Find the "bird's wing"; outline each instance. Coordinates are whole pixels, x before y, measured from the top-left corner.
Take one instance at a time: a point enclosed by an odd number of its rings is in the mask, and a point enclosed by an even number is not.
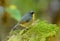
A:
[[[25,15],[21,18],[20,22],[24,22],[25,21],[26,22],[32,19],[32,18],[31,14],[27,14]]]

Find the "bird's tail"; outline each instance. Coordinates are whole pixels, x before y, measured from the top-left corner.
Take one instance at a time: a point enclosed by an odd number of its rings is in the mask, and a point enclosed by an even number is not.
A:
[[[15,28],[21,23],[18,23],[11,29],[13,30],[17,29]]]

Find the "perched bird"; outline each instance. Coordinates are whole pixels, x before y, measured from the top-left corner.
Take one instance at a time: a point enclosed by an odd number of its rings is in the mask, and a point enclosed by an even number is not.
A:
[[[29,12],[23,16],[20,20],[13,28],[13,30],[16,29],[17,26],[21,24],[23,25],[24,24],[29,22],[33,17],[35,13],[33,12],[35,11],[31,11]]]

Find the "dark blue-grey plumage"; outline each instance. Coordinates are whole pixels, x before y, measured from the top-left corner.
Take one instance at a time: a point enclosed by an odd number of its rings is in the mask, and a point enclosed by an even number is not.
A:
[[[20,22],[24,22],[22,21],[28,22],[32,19],[32,15],[27,13],[28,14],[26,14],[21,18]]]

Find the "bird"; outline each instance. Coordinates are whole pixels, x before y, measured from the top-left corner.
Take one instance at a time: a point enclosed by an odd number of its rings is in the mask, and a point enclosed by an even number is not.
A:
[[[22,17],[18,23],[13,27],[13,30],[15,30],[18,25],[22,24],[22,25],[26,23],[28,23],[32,18],[34,21],[34,13],[35,15],[34,11],[30,10],[32,11],[30,11],[24,15]]]

